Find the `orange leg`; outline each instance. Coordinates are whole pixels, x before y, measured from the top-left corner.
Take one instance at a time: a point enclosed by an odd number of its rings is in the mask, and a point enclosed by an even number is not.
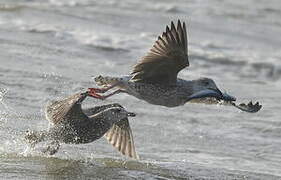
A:
[[[122,93],[126,93],[126,91],[119,89],[107,95],[103,95],[105,96],[97,94],[96,91],[92,91],[90,87],[89,89],[89,92],[88,92],[90,96],[91,96],[98,99],[104,100],[109,97],[115,94]]]
[[[106,88],[88,88],[88,90],[92,93],[96,94],[97,93],[104,93],[113,88],[117,86],[119,83],[116,83]]]

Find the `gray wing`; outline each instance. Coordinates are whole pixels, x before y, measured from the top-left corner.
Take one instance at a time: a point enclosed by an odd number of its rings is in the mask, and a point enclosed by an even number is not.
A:
[[[104,136],[108,141],[111,144],[120,152],[124,155],[132,158],[137,159],[139,158],[136,152],[134,143],[133,136],[129,123],[128,118],[126,118],[116,123],[106,132]],[[120,104],[116,103],[112,104],[110,104],[101,106],[97,106],[92,108],[86,109],[83,111],[89,116],[98,113],[108,108],[113,107],[122,107]]]
[[[70,96],[64,99],[53,102],[51,104],[47,105],[45,113],[46,118],[52,123],[55,124],[62,123],[65,121],[75,120],[76,121],[87,121],[88,117],[84,114],[81,107],[81,102],[88,96],[84,93],[79,93]]]
[[[258,102],[257,101],[254,105],[252,101],[248,102],[250,103],[244,104],[246,103],[240,103],[238,106],[237,104],[233,102],[225,101],[218,100],[214,98],[203,98],[199,99],[194,99],[188,102],[191,103],[198,103],[213,104],[217,104],[229,106],[233,106],[241,110],[242,111],[251,113],[255,113],[259,111],[262,107],[262,105]]]
[[[129,122],[127,118],[125,118],[112,126],[111,128],[104,136],[109,142],[111,144],[120,152],[124,155],[135,159],[139,159],[139,157],[136,152],[132,132],[130,127]]]
[[[159,84],[175,84],[176,82],[178,72],[189,65],[187,49],[187,36],[185,23],[181,24],[180,20],[178,20],[177,29],[172,21],[171,23],[171,30],[167,25],[166,32],[163,32],[162,36],[159,36],[158,39],[150,50],[147,55],[142,58],[140,62],[135,65],[131,73],[133,76],[131,81],[148,83]]]

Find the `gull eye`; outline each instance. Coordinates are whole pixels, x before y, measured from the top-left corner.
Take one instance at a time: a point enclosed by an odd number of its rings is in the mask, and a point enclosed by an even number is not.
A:
[[[121,109],[119,108],[117,109],[116,110],[117,113],[121,112]]]
[[[204,84],[204,85],[208,86],[210,84],[209,81],[205,81]]]

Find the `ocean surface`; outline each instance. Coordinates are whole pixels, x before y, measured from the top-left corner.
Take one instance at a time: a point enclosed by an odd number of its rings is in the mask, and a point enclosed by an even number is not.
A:
[[[134,0],[110,0],[104,1],[78,0],[0,0],[0,179],[155,179],[159,180],[176,179],[224,180],[233,179],[258,179],[262,180],[281,179],[281,0],[215,0],[211,1],[195,0],[154,0],[150,1]],[[123,157],[103,138],[90,144],[78,145],[63,144],[59,152],[52,156],[44,155],[37,150],[29,148],[23,139],[26,130],[40,130],[49,127],[44,115],[44,107],[48,102],[95,86],[92,76],[107,75],[115,76],[128,74],[135,63],[151,48],[153,43],[171,21],[180,19],[187,23],[189,46],[189,67],[180,72],[179,77],[186,79],[205,77],[212,78],[220,88],[237,97],[237,102],[259,101],[264,107],[257,113],[246,113],[229,106],[196,104],[188,104],[174,108],[169,108],[152,105],[125,94],[120,94],[103,101],[88,98],[85,107],[118,102],[131,111],[136,113],[137,117],[130,119],[137,151],[141,159],[137,161]]]

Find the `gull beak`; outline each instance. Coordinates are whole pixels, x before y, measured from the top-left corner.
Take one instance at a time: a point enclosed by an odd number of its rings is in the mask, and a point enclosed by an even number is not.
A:
[[[190,96],[189,96],[187,101],[194,100],[192,99],[207,98],[215,98],[219,100],[230,101],[235,101],[236,99],[236,98],[232,96],[227,94],[228,93],[223,93],[217,88],[215,89],[209,88],[204,90],[203,90],[195,93]]]
[[[132,112],[128,112],[127,115],[129,117],[135,117],[136,115],[136,114]]]
[[[86,91],[80,94],[80,95],[84,97],[84,96],[88,96],[90,92],[88,91]]]
[[[236,98],[235,97],[230,95],[225,92],[222,94],[222,100],[230,102],[235,101],[236,101]]]

